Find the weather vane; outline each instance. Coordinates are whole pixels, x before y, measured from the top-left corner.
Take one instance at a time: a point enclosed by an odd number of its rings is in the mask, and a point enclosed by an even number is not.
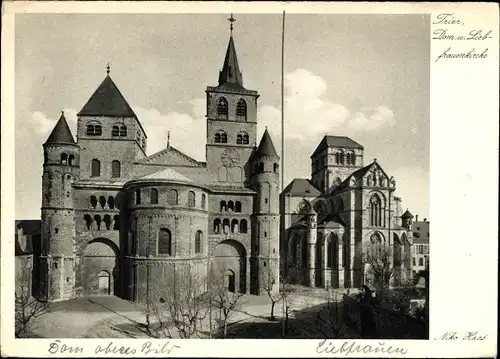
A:
[[[226,19],[230,22],[230,30],[232,34],[233,28],[233,23],[237,20],[233,17],[233,13],[232,12],[230,18]]]

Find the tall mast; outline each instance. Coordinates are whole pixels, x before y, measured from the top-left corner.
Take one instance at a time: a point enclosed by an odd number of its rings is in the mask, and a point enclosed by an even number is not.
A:
[[[284,159],[285,155],[285,151],[284,120],[284,43],[285,21],[285,11],[283,11],[282,20],[282,36],[281,59],[281,172],[281,187],[280,194],[284,189],[284,177],[285,169],[284,165],[285,163]]]

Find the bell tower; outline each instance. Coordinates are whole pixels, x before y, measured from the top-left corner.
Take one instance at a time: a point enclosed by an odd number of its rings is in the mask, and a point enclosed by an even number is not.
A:
[[[232,15],[229,19],[231,32],[222,69],[219,73],[218,86],[208,86],[206,90],[207,100],[207,135],[206,156],[207,168],[221,184],[226,183],[240,184],[246,181],[245,167],[256,143],[257,107],[257,100],[259,96],[257,91],[247,90],[243,85],[243,76],[238,63],[233,35],[233,23],[236,21]]]

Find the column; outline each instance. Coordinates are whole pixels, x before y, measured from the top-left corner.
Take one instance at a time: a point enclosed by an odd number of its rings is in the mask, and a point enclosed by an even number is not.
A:
[[[314,287],[315,287],[315,258],[316,244],[314,243],[308,243],[308,282],[309,286]]]
[[[342,237],[338,234],[337,233],[338,243],[338,255],[337,257],[338,261],[337,265],[338,271],[337,269],[338,275],[338,288],[344,288],[345,280],[344,282],[345,275],[344,262],[345,260],[343,254],[344,249],[344,245]]]
[[[326,245],[326,240],[323,240],[321,246],[321,263],[322,261],[321,268],[321,276],[322,274],[321,282],[323,287],[326,288],[328,287],[327,276],[327,268]]]
[[[246,286],[245,290],[246,294],[250,294],[251,281],[250,262],[250,256],[246,256]]]

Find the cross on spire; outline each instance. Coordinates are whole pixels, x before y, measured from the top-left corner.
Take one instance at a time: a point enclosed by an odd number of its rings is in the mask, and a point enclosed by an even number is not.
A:
[[[171,147],[170,146],[170,129],[167,134],[167,148]]]
[[[106,67],[106,72],[108,76],[110,73],[110,67],[109,62]]]
[[[230,18],[226,19],[230,22],[230,30],[232,34],[233,28],[233,23],[237,20],[233,17],[233,13],[231,13]]]

